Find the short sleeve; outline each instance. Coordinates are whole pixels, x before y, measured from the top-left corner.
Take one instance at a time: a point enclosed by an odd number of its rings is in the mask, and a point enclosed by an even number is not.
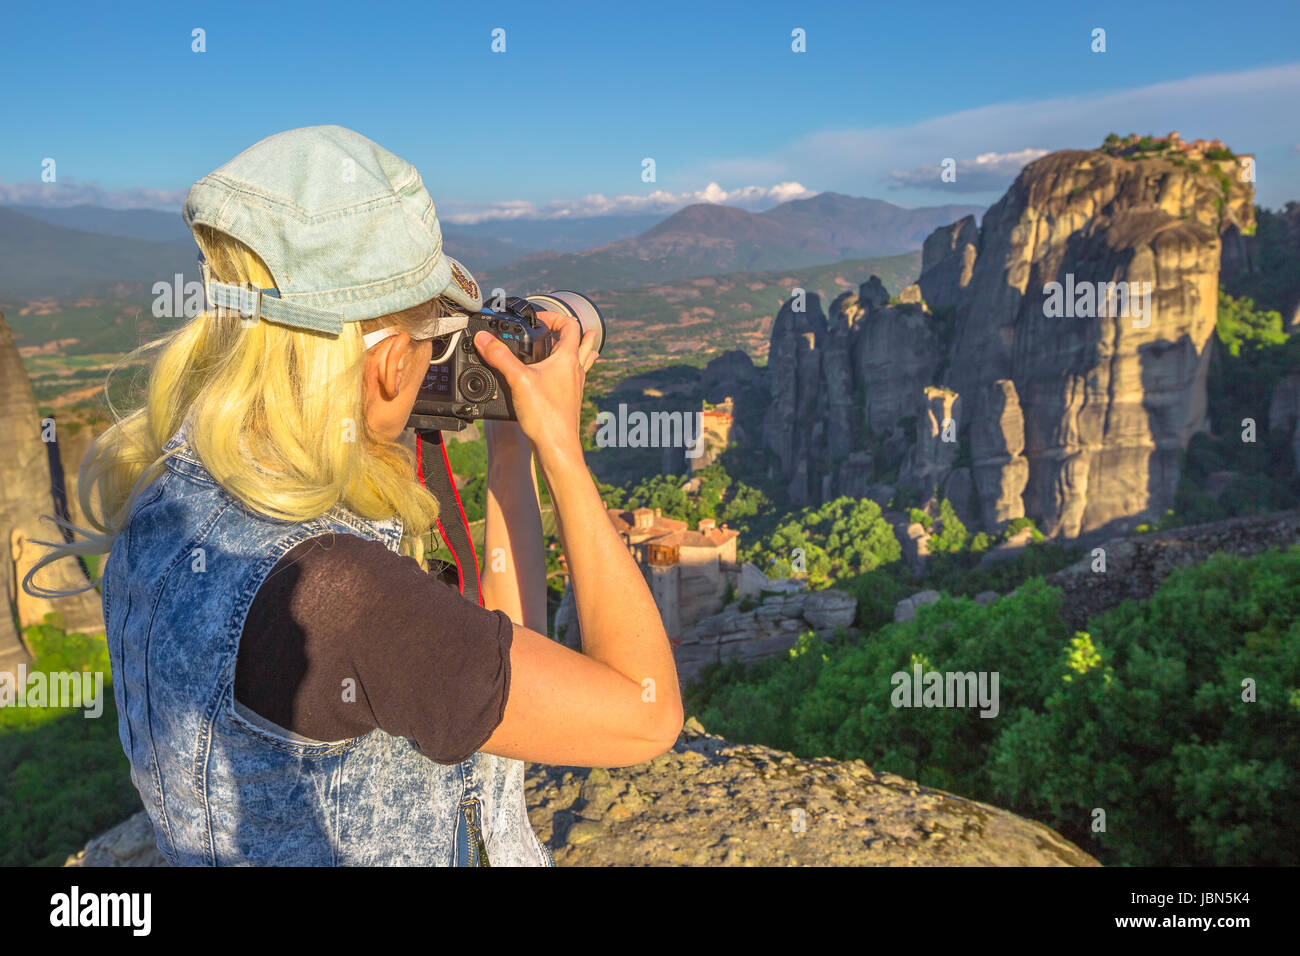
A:
[[[391,551],[379,542],[348,535],[330,535],[305,541],[286,554],[259,589],[245,622],[236,667],[236,699],[263,718],[310,739],[326,741],[345,739],[377,729],[412,741],[422,754],[442,764],[460,763],[479,749],[502,721],[509,692],[513,624],[504,612],[484,609],[421,568],[414,560]]]

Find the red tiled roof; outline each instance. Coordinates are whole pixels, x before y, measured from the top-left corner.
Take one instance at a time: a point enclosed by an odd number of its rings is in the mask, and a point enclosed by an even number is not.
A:
[[[684,531],[689,527],[687,522],[662,516],[654,516],[652,523],[648,526],[638,528],[635,524],[635,512],[617,509],[606,509],[616,529],[622,532],[646,534],[651,536],[667,534],[678,531]]]
[[[706,532],[687,530],[677,531],[651,540],[646,543],[659,546],[674,547],[720,547],[738,536],[739,532],[732,529],[725,530],[716,529]]]

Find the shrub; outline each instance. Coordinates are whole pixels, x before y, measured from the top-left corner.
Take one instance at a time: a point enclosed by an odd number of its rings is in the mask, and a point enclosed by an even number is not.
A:
[[[958,518],[949,500],[945,498],[940,505],[940,530],[929,539],[929,547],[932,553],[941,554],[953,554],[967,550],[971,538],[965,526]]]
[[[1300,545],[1248,558],[1224,555],[1172,574],[1148,601],[1129,601],[1089,622],[1087,630],[1068,634],[1059,615],[1060,592],[1033,578],[1014,594],[986,606],[955,597],[919,609],[914,621],[884,626],[869,638],[810,646],[790,658],[714,668],[687,692],[687,702],[709,728],[738,741],[760,742],[801,754],[854,759],[1041,820],[1110,863],[1141,865],[1300,865],[1300,832],[1292,824],[1300,813]],[[999,673],[999,715],[981,719],[977,707],[898,708],[891,702],[892,675],[910,672],[915,661],[925,670]],[[1093,809],[1106,810],[1107,832],[1092,833]]]
[[[88,720],[80,710],[61,708],[0,708],[0,866],[46,865],[57,866],[91,838],[140,809],[140,800],[130,780],[128,764],[118,736],[118,720],[111,686],[107,648],[104,638],[64,632],[57,615],[48,615],[45,624],[27,629],[26,636],[36,655],[27,672],[101,671],[105,674],[102,715]]]
[[[896,604],[918,589],[918,584],[907,569],[899,564],[894,564],[857,575],[839,579],[833,584],[836,588],[854,595],[858,600],[855,624],[867,632],[871,632],[892,622]]]
[[[900,560],[901,548],[892,528],[884,519],[878,505],[870,500],[842,497],[817,507],[807,507],[792,515],[764,539],[754,542],[745,553],[745,558],[753,562],[771,576],[783,577],[801,574],[813,585],[826,584],[833,579],[854,576]],[[797,548],[803,553],[804,570],[798,573],[794,556]]]
[[[1052,690],[1040,708],[1021,714],[1003,733],[992,751],[991,796],[1052,822],[1061,832],[1112,861],[1130,864],[1247,865],[1300,863],[1300,838],[1293,824],[1300,806],[1300,546],[1243,559],[1220,554],[1201,565],[1172,574],[1148,602],[1127,602],[1090,623],[1087,640],[1094,653],[1089,667],[1079,667],[1065,655],[1053,667]],[[1107,833],[1093,833],[1087,825],[1096,806],[1107,811]],[[1246,679],[1254,682],[1256,699],[1247,703]]]

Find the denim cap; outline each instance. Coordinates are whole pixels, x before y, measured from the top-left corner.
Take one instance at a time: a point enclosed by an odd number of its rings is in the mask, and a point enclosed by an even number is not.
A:
[[[211,281],[207,263],[201,261],[209,304],[238,308],[242,314],[289,326],[337,335],[346,323],[384,316],[444,295],[472,313],[482,308],[482,293],[469,271],[443,252],[442,234],[433,202],[416,168],[353,130],[331,125],[293,129],[267,137],[196,182],[190,189],[181,215],[191,228],[200,223],[235,237],[256,252],[268,266],[276,287],[260,290]]]

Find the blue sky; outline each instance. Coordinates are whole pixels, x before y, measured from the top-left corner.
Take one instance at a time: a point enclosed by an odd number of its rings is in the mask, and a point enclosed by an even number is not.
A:
[[[832,190],[914,205],[992,202],[1035,151],[1096,145],[1109,130],[1221,137],[1236,150],[1258,155],[1258,200],[1273,207],[1300,194],[1300,3],[925,3],[354,3],[118,3],[10,6],[0,64],[0,200],[64,203],[74,200],[169,208],[193,181],[264,136],[295,126],[337,123],[359,131],[419,166],[444,218],[627,211],[677,204],[707,195],[759,208],[791,195]],[[958,183],[940,183],[937,165],[946,156],[958,160]],[[41,160],[56,159],[59,183],[39,187]],[[791,29],[806,29],[807,53],[791,52]],[[1090,52],[1092,29],[1106,29],[1106,53]],[[191,52],[191,29],[205,29],[207,53]],[[491,52],[491,30],[506,30],[506,53]],[[644,157],[656,159],[657,182],[640,180]]]

